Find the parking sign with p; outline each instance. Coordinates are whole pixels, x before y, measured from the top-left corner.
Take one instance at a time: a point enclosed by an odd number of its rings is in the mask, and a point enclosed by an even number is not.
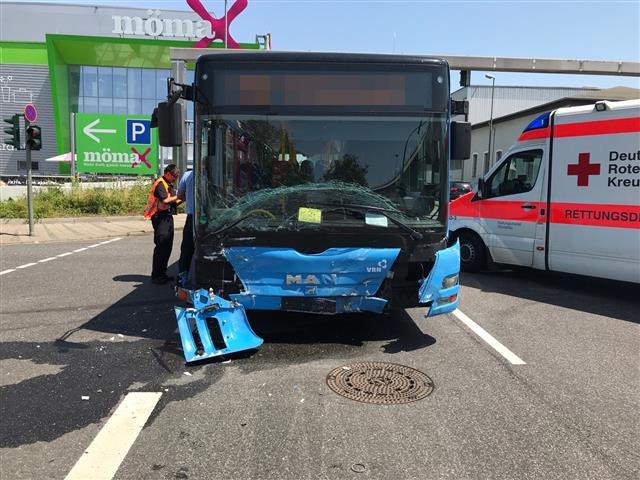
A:
[[[150,120],[128,119],[126,121],[127,144],[139,144],[146,145],[151,144],[151,135]]]

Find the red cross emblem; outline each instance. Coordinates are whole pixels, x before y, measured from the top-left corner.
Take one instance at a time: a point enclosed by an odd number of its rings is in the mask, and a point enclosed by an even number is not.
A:
[[[579,153],[578,164],[568,164],[567,175],[577,175],[577,186],[589,186],[589,175],[600,175],[601,168],[601,164],[590,164],[590,153]]]

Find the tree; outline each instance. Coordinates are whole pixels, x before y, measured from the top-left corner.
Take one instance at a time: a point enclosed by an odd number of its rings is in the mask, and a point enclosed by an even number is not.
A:
[[[357,155],[345,154],[342,159],[334,162],[329,170],[325,173],[324,178],[326,180],[337,180],[349,183],[354,183],[363,186],[369,186],[366,177],[368,166],[362,166],[357,163]]]

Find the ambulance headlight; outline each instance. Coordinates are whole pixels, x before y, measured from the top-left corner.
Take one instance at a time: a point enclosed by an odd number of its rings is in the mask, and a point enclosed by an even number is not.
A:
[[[449,288],[459,284],[459,274],[454,274],[448,276],[443,279],[442,286],[444,288]]]

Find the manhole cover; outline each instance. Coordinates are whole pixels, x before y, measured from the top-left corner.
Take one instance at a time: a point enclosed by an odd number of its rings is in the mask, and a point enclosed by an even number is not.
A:
[[[327,375],[327,386],[336,393],[347,398],[361,402],[379,404],[396,404],[407,403],[422,399],[431,394],[434,388],[434,384],[430,377],[419,371],[409,367],[397,364],[378,362],[364,362],[351,364],[334,369]]]

